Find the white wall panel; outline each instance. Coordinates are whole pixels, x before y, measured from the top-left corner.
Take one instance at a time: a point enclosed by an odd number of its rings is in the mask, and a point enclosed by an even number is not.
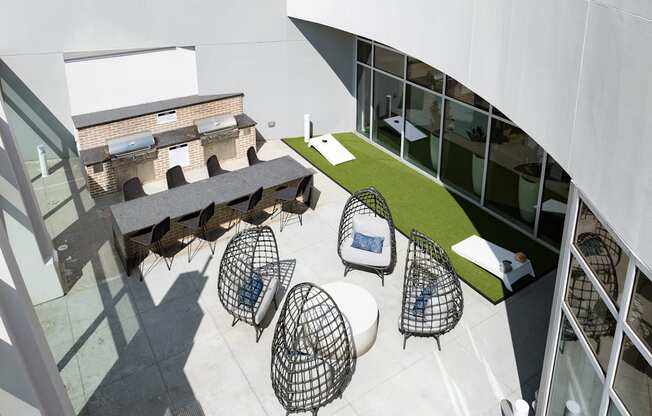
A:
[[[86,59],[67,61],[65,66],[70,98],[71,111],[72,115],[82,114],[144,103],[197,94],[197,69],[194,49],[171,48],[139,53],[130,53]]]
[[[590,13],[575,130],[573,134],[571,159],[570,163],[573,177],[608,222],[649,267],[652,263],[652,216],[649,211],[652,204],[652,139],[652,56],[649,52],[652,35],[652,22],[599,5],[592,5]]]
[[[295,41],[197,46],[199,92],[203,94],[209,94],[230,91],[245,92],[244,104],[246,113],[259,123],[257,128],[266,139],[302,135],[303,115],[307,113],[311,114],[316,133],[352,130],[354,125],[355,103],[353,90],[354,52],[354,39],[351,35],[326,27],[299,21],[297,31],[303,39]],[[277,125],[271,128],[266,124],[273,120]]]

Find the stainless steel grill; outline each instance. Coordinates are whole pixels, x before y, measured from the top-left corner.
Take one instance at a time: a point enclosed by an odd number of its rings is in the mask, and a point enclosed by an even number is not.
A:
[[[112,139],[107,141],[108,151],[109,154],[112,159],[134,159],[140,156],[147,155],[150,153],[155,152],[155,140],[151,132],[147,131]]]
[[[224,115],[220,115],[197,120],[194,123],[200,136],[203,145],[219,140],[232,139],[238,137],[237,123],[235,118],[233,115],[228,114]]]

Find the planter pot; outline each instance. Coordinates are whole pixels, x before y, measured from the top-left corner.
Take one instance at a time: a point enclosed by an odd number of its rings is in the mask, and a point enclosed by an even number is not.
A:
[[[536,206],[538,195],[539,185],[536,181],[532,181],[519,174],[518,197],[519,209],[521,218],[527,223],[534,223],[536,212]]]
[[[472,154],[472,180],[473,190],[476,195],[481,195],[482,187],[482,183],[484,167],[484,158],[480,157],[475,154]]]
[[[432,166],[435,172],[438,172],[438,165],[439,143],[439,139],[437,136],[431,135],[430,138],[430,154]]]

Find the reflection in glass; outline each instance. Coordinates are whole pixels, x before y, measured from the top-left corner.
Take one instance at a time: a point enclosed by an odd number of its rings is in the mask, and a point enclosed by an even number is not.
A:
[[[431,173],[436,175],[438,166],[439,142],[442,98],[424,91],[419,88],[408,85],[406,89],[406,115],[407,121],[405,129],[404,156],[406,160]]]
[[[609,232],[585,203],[581,202],[579,210],[579,215],[576,228],[575,243],[582,256],[616,305],[618,308],[624,284],[629,259]]]
[[[444,140],[442,144],[442,175],[443,180],[477,200],[481,197],[482,186],[487,122],[488,116],[446,99],[444,126]]]
[[[541,238],[555,246],[560,247],[563,233],[564,222],[570,185],[570,177],[560,165],[548,154],[547,158],[541,209],[539,220],[539,228],[538,233]]]
[[[573,257],[571,262],[566,297],[566,302],[593,351],[601,367],[606,371],[613,341],[616,322],[613,316],[593,286],[591,282],[575,258]]]
[[[356,127],[357,131],[367,137],[369,137],[370,131],[370,120],[371,118],[369,113],[371,108],[371,70],[358,64],[357,69],[357,98]]]
[[[404,56],[398,53],[376,45],[374,48],[374,66],[384,71],[392,74],[401,78],[405,77],[404,76],[405,63]]]
[[[532,230],[535,220],[542,167],[543,149],[522,130],[514,125],[493,118],[491,122],[491,130],[486,190],[486,204],[493,209],[514,220]]]
[[[489,103],[459,82],[450,76],[446,76],[446,95],[450,97],[455,98],[461,101],[487,111],[489,110]]]
[[[371,44],[360,40],[357,40],[357,57],[358,61],[370,65],[372,64],[371,59],[371,52],[372,48]]]
[[[374,141],[397,155],[400,155],[401,139],[401,132],[403,127],[402,110],[402,101],[403,83],[395,79],[380,73],[374,71],[373,133],[372,137]]]
[[[444,77],[443,73],[428,65],[412,57],[408,57],[407,65],[407,79],[410,81],[437,92],[442,92]]]
[[[629,413],[633,416],[647,416],[652,414],[652,367],[633,344],[627,335],[623,335],[623,341],[615,377],[614,385],[614,389]]]
[[[622,416],[613,401],[610,400],[609,403],[607,414],[607,416]]]
[[[573,330],[563,313],[562,315],[561,334],[558,347],[558,353],[555,360],[548,409],[548,416],[566,416],[565,408],[568,401],[575,401],[580,408],[580,415],[598,415],[602,392],[602,384],[576,336],[574,336]]]
[[[651,352],[652,350],[652,281],[644,274],[639,270],[637,270],[633,296],[627,318],[627,322],[638,336],[646,345]]]

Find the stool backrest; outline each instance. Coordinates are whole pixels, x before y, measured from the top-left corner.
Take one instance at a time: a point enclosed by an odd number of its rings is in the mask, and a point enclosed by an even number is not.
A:
[[[147,196],[143,189],[142,183],[138,177],[134,177],[124,182],[123,187],[123,196],[125,201],[129,201],[140,197]]]
[[[182,169],[179,165],[176,165],[166,171],[166,177],[167,181],[168,189],[172,189],[180,186],[188,184]]]
[[[297,189],[296,198],[301,197],[299,196],[305,195],[305,193],[312,180],[312,175],[305,177],[301,180]]]
[[[213,217],[215,209],[215,203],[211,202],[208,206],[201,210],[199,216],[199,227],[201,228],[205,227],[211,218]]]
[[[218,158],[214,155],[212,155],[207,161],[206,163],[209,177],[211,177],[219,175],[222,171]]]
[[[247,158],[250,166],[260,163],[260,160],[258,159],[256,151],[254,147],[253,146],[248,148],[247,153]]]
[[[170,217],[167,217],[155,225],[152,230],[152,234],[151,241],[152,244],[159,244],[163,238],[170,230],[170,226],[171,222]]]
[[[249,201],[248,210],[251,210],[255,208],[257,204],[261,201],[262,197],[263,190],[262,186],[255,191],[255,192],[250,195]]]

